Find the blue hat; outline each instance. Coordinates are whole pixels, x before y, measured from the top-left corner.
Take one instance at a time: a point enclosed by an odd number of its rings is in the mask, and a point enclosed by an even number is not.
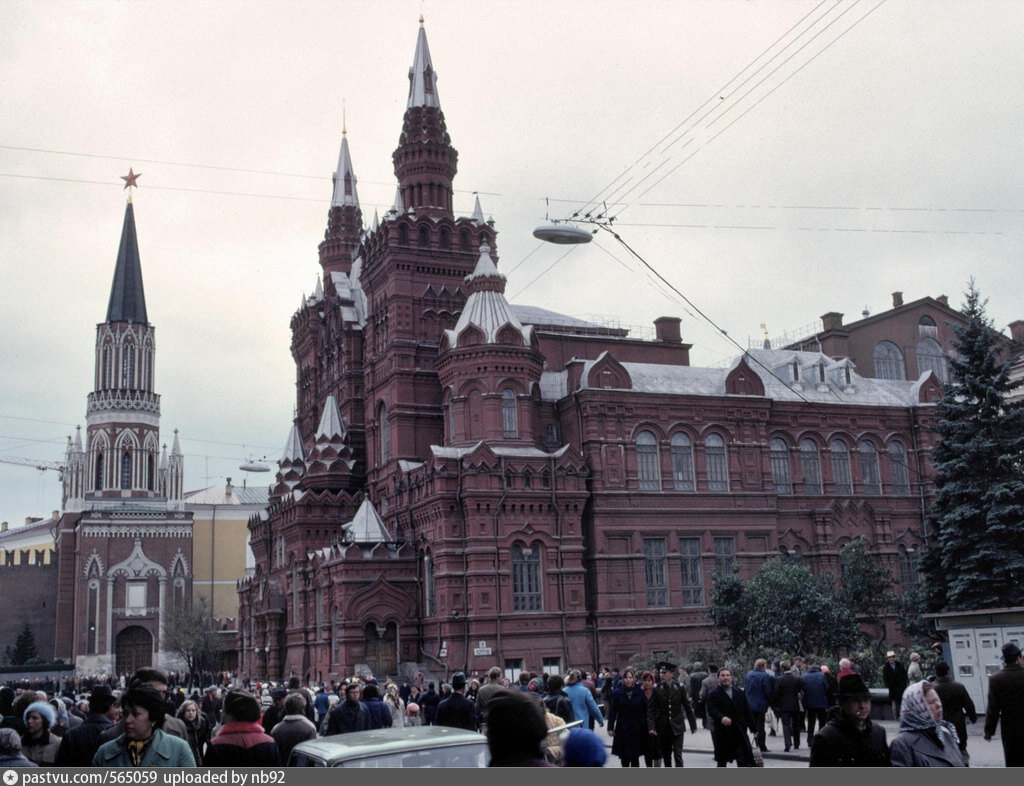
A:
[[[36,701],[29,705],[25,710],[23,714],[23,721],[27,723],[27,715],[33,712],[40,714],[46,720],[48,728],[52,728],[55,724],[56,718],[55,710],[48,702]]]
[[[588,729],[574,728],[569,733],[563,746],[563,759],[565,766],[574,767],[603,767],[607,759],[607,752],[603,742],[596,733]]]

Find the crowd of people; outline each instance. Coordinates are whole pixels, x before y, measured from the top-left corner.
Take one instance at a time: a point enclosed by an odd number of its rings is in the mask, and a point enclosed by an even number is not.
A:
[[[419,673],[408,679],[379,681],[369,676],[310,687],[294,676],[287,684],[245,685],[223,673],[202,691],[175,685],[175,676],[149,667],[124,678],[100,679],[48,691],[31,685],[0,686],[0,766],[284,766],[296,744],[321,737],[395,726],[442,725],[485,733],[493,766],[604,766],[608,753],[593,727],[606,725],[612,752],[624,767],[682,767],[685,731],[710,730],[716,765],[748,767],[762,765],[768,734],[780,730],[786,752],[800,748],[802,734],[809,748],[811,766],[966,766],[968,762],[966,723],[977,721],[976,709],[965,687],[951,678],[949,665],[941,659],[928,665],[935,674],[925,674],[919,655],[906,669],[891,651],[882,673],[900,729],[890,743],[881,724],[871,722],[872,696],[856,663],[844,658],[836,675],[814,659],[773,662],[758,658],[737,686],[732,669],[694,662],[688,673],[667,660],[648,670],[606,668],[600,675],[573,668],[563,674],[521,673],[513,684],[497,666],[478,679],[457,671],[437,686]],[[1003,647],[1005,667],[991,677],[984,736],[990,740],[999,723],[1007,766],[1024,765],[1024,659],[1015,643]]]

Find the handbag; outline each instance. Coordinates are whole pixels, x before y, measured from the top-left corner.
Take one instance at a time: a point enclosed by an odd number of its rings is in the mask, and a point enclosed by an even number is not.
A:
[[[751,740],[751,751],[754,764],[755,767],[764,767],[764,759],[756,738],[756,735],[752,735]]]

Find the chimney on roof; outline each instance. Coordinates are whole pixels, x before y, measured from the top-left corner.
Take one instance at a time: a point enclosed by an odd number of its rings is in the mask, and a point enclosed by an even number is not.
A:
[[[25,525],[27,526],[32,524],[41,520],[41,518],[37,517],[26,517],[25,521]]]
[[[231,497],[233,489],[230,476],[226,480],[226,486],[225,493],[226,497]]]
[[[0,522],[0,532],[7,532],[9,527],[9,523],[6,521],[2,521],[4,522]]]
[[[53,512],[52,510],[52,519],[56,521],[59,517],[60,515],[58,510],[54,510]]]
[[[673,317],[664,316],[654,320],[656,332],[656,337],[658,341],[673,343],[681,343],[681,319]]]
[[[1020,343],[1024,343],[1024,320],[1016,320],[1008,325],[1011,335],[1012,341]]]
[[[902,306],[904,304],[903,297],[903,292],[897,291],[892,293],[892,302],[894,308]]]
[[[945,306],[948,306],[948,296],[944,295],[941,295],[937,297],[936,296],[935,300]]]
[[[841,327],[842,326],[843,314],[838,312],[830,312],[821,316],[823,330],[829,330]]]

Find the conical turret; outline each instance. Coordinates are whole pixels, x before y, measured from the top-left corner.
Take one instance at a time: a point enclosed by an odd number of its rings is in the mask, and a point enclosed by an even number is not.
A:
[[[356,186],[357,181],[352,164],[347,137],[347,131],[343,123],[342,140],[337,167],[332,177],[333,185],[332,199],[328,217],[328,224],[324,239],[319,248],[320,263],[324,270],[325,279],[333,271],[348,273],[351,268],[353,252],[358,245],[362,231],[362,216]]]

